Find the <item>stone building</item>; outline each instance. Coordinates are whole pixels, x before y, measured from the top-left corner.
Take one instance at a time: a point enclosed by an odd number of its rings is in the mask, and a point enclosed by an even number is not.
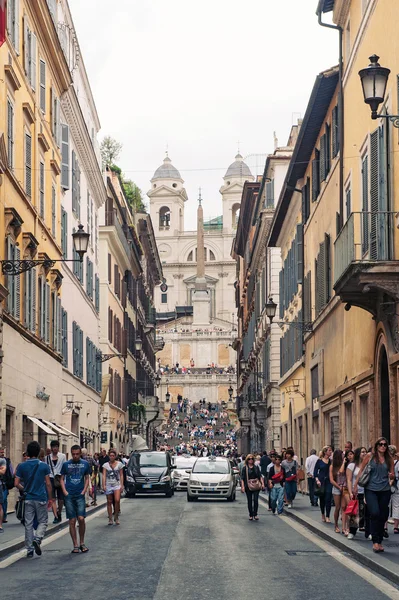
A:
[[[226,171],[220,191],[222,198],[222,215],[203,221],[202,204],[209,207],[209,200],[200,198],[197,230],[184,231],[184,208],[188,199],[183,179],[167,156],[151,180],[151,188],[148,194],[150,201],[150,210],[164,273],[164,285],[156,289],[155,298],[159,335],[163,336],[165,345],[159,356],[160,364],[171,367],[177,363],[192,372],[184,375],[184,381],[181,373],[170,374],[168,385],[163,377],[161,388],[161,398],[169,391],[172,401],[180,395],[194,399],[207,398],[213,401],[229,401],[228,390],[236,378],[226,371],[235,364],[235,353],[232,344],[236,327],[235,310],[235,289],[236,273],[235,262],[230,255],[237,224],[243,187],[246,180],[253,180],[253,176],[241,155],[237,154],[234,161]],[[213,362],[220,370],[212,374],[205,371]]]

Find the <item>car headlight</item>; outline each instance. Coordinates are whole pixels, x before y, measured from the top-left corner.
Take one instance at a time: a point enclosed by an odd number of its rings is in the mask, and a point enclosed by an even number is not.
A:
[[[169,479],[171,479],[169,475],[167,475],[161,478],[161,482],[166,482],[171,480]]]
[[[133,483],[134,483],[134,478],[132,476],[128,475],[126,475],[126,481]]]
[[[179,471],[174,471],[173,474],[175,478],[180,478],[182,476],[181,473],[177,472]]]
[[[202,484],[199,481],[195,480],[191,480],[189,481],[190,485],[199,486]]]

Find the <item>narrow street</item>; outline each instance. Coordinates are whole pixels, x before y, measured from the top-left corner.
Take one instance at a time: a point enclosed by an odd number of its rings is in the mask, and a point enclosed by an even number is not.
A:
[[[245,497],[240,494],[236,503],[205,501],[187,504],[185,493],[180,493],[169,499],[162,497],[140,497],[122,502],[121,527],[108,527],[105,512],[100,512],[89,519],[87,541],[90,552],[86,555],[72,556],[69,534],[65,531],[44,543],[42,557],[27,561],[24,557],[14,562],[0,563],[1,596],[10,600],[20,600],[22,590],[29,590],[30,599],[47,600],[73,598],[133,598],[137,600],[190,600],[265,597],[276,600],[287,593],[291,600],[314,597],[326,600],[343,600],[399,598],[399,590],[368,572],[366,578],[360,575],[367,572],[333,547],[309,538],[309,534],[301,535],[300,528],[285,517],[272,516],[261,502],[259,523],[248,522]]]

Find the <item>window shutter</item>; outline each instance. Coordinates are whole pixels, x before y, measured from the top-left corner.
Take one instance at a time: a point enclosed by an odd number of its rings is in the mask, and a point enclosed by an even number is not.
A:
[[[50,343],[50,285],[46,283],[45,286],[45,339],[46,343]]]
[[[362,215],[363,219],[362,236],[362,252],[363,254],[367,252],[369,248],[369,215],[367,214],[369,210],[369,197],[368,168],[368,157],[367,155],[363,158],[362,165],[362,211],[364,214]]]
[[[41,339],[45,339],[45,283],[44,278],[42,275],[39,280],[40,296],[40,314],[39,331],[39,335]]]
[[[318,294],[318,301],[319,311],[320,313],[325,304],[326,291],[325,290],[326,277],[325,272],[325,246],[324,241],[320,246],[318,258],[317,262],[318,270],[317,274]]]
[[[108,281],[110,285],[112,282],[112,259],[111,254],[108,254]]]
[[[79,330],[80,350],[80,370],[79,375],[83,380],[83,332],[80,328]]]
[[[69,190],[69,126],[62,123],[61,128],[61,153],[62,157],[61,172],[61,187],[65,190]]]
[[[40,70],[39,74],[40,80],[40,108],[44,114],[46,110],[46,63],[41,58],[40,60]]]
[[[332,111],[332,156],[334,157],[338,154],[339,148],[339,109],[337,104]]]
[[[44,218],[45,214],[45,166],[43,162],[41,160],[39,167],[39,213],[42,218]]]
[[[8,163],[9,167],[13,169],[14,161],[13,151],[14,143],[14,109],[12,103],[8,98],[7,105],[7,139],[8,147],[7,145]]]
[[[73,371],[74,375],[76,375],[77,369],[77,349],[76,330],[76,324],[77,323],[73,322]]]
[[[31,271],[26,271],[24,275],[24,284],[25,288],[24,293],[24,326],[30,329],[31,317],[31,291],[30,286],[31,288]]]
[[[326,178],[326,136],[327,135],[323,134],[320,139],[320,152],[319,157],[320,165],[319,169],[320,175],[320,181],[324,181]]]
[[[58,297],[56,297],[57,313],[57,328],[56,349],[58,353],[62,353],[62,316],[61,299]]]
[[[351,187],[349,186],[346,190],[346,210],[347,218],[348,220],[352,212],[351,201]]]
[[[331,128],[329,124],[326,124],[325,129],[325,175],[327,178],[327,176],[330,171],[331,165]]]
[[[30,34],[30,81],[32,89],[35,91],[37,86],[37,39],[35,34],[32,31]]]
[[[76,196],[77,210],[76,210],[78,218],[80,219],[80,212],[81,192],[81,173],[78,161],[76,161]]]
[[[113,313],[112,309],[109,308],[108,311],[108,338],[111,343],[112,343],[113,339]]]
[[[37,270],[38,269],[34,268],[30,271],[31,275],[31,293],[30,306],[31,304],[30,313],[30,323],[29,327],[32,332],[36,334],[36,316],[37,294]]]
[[[375,261],[378,257],[378,244],[377,240],[378,232],[378,212],[380,208],[379,196],[380,184],[380,177],[379,140],[379,131],[377,128],[370,136],[370,211],[371,213],[369,217],[370,237],[370,258]]]
[[[23,20],[24,34],[24,69],[25,73],[30,81],[30,46],[29,41],[30,33],[28,25],[28,20],[26,15]]]
[[[63,344],[62,348],[63,358],[63,365],[68,368],[68,317],[67,313],[63,308],[62,310],[62,330]],[[73,330],[73,337],[74,335],[74,328]]]
[[[320,153],[318,149],[315,149],[315,157],[312,161],[312,200],[315,201],[317,200],[320,190]]]
[[[324,245],[324,275],[325,279],[324,290],[324,306],[329,302],[331,296],[330,283],[331,278],[330,275],[331,266],[330,255],[330,236],[327,234],[325,234]]]
[[[14,277],[15,281],[15,290],[14,297],[13,316],[18,320],[20,320],[20,307],[21,303],[20,288],[20,280],[22,276],[18,275]],[[15,260],[20,260],[20,249],[15,246],[14,251]]]
[[[25,133],[25,191],[28,197],[32,197],[32,179],[31,175],[32,169],[32,139],[30,134]]]
[[[296,229],[297,231],[296,237],[297,241],[297,262],[296,260],[297,268],[297,282],[301,284],[303,283],[303,228],[302,224],[298,224]]]
[[[90,387],[91,383],[91,342],[87,336],[86,338],[86,382]]]
[[[95,275],[95,307],[97,312],[99,312],[100,308],[100,297],[99,276],[97,275]]]
[[[274,180],[273,180],[269,182],[266,182],[266,208],[274,208]]]

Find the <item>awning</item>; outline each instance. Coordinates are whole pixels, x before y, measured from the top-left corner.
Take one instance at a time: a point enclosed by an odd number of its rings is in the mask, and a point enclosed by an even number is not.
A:
[[[41,421],[37,418],[28,416],[26,417],[30,420],[40,428],[47,434],[50,435],[54,435],[55,433],[56,432],[52,429],[51,429]],[[47,424],[51,425],[50,423]]]
[[[42,419],[47,425],[62,435],[77,437],[78,439],[78,436],[72,432],[62,426],[51,423],[44,419]]]

